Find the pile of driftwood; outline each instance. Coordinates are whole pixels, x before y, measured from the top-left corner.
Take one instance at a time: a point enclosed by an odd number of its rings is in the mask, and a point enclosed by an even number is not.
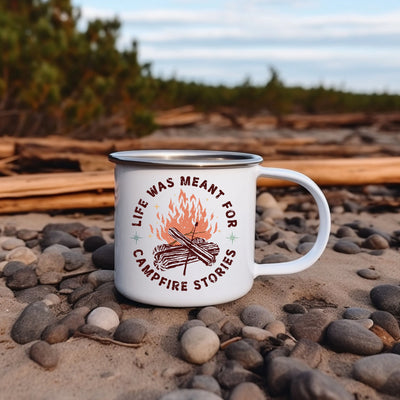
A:
[[[299,136],[287,137],[264,135],[249,135],[250,124],[259,128],[269,121],[242,119],[236,124],[248,124],[240,135],[209,135],[202,137],[152,135],[148,137],[132,139],[96,141],[82,141],[59,137],[35,138],[0,137],[0,214],[36,211],[107,208],[114,206],[114,188],[113,165],[107,158],[108,154],[115,151],[139,149],[207,149],[251,152],[262,155],[265,161],[264,166],[293,169],[306,174],[320,185],[354,185],[400,183],[400,144],[380,144],[376,141],[357,143],[319,143],[315,136],[304,134]],[[165,127],[182,124],[201,123],[203,115],[193,115],[194,111],[186,107],[180,115],[177,111],[161,114],[158,123]],[[291,183],[263,178],[258,183],[265,186],[283,186]],[[343,122],[345,116],[336,116]],[[235,122],[230,122],[231,129]],[[221,115],[222,119],[230,119]]]

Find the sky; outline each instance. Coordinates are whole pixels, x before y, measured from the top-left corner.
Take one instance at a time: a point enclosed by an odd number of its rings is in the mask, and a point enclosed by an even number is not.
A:
[[[258,85],[266,84],[271,76],[269,68],[274,68],[285,85],[292,86],[315,87],[321,85],[325,87],[366,93],[377,92],[400,93],[400,0],[191,0],[115,0],[72,0],[73,4],[81,9],[83,22],[96,18],[107,18],[118,17],[122,24],[118,44],[119,48],[130,47],[133,40],[137,40],[139,45],[139,62],[144,63],[151,62],[153,76],[200,82],[210,84],[240,85],[246,80]]]

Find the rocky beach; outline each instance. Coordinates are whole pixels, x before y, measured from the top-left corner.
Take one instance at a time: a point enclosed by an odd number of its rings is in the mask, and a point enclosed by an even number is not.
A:
[[[243,297],[230,303],[202,308],[167,308],[148,306],[132,302],[117,293],[113,284],[113,245],[114,221],[112,212],[47,214],[41,213],[6,215],[0,217],[1,315],[0,343],[2,375],[0,381],[2,397],[18,399],[164,399],[317,399],[396,399],[399,393],[400,343],[399,318],[400,314],[399,219],[393,204],[399,193],[399,186],[371,185],[363,187],[323,188],[332,212],[332,229],[327,249],[316,264],[301,273],[257,278],[251,291]],[[297,188],[261,189],[257,196],[255,256],[256,262],[280,262],[296,258],[306,253],[314,241],[318,226],[316,206],[309,195]]]

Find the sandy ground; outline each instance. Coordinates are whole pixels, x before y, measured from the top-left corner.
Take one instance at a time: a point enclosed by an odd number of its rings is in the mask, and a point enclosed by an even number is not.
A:
[[[179,327],[186,321],[191,310],[141,306],[130,304],[123,305],[124,318],[135,317],[146,319],[152,328],[143,346],[137,349],[127,348],[112,344],[106,345],[86,339],[76,338],[55,345],[60,355],[58,366],[52,371],[45,370],[30,359],[27,354],[31,344],[19,345],[11,339],[9,333],[13,323],[26,305],[11,298],[2,297],[0,305],[0,398],[37,400],[54,399],[74,399],[153,400],[185,383],[197,368],[181,359],[177,334]],[[358,306],[374,310],[369,298],[369,291],[376,285],[385,283],[396,284],[400,282],[399,254],[397,250],[387,249],[382,256],[373,256],[365,252],[355,255],[347,255],[334,252],[329,246],[315,265],[300,273],[283,276],[272,276],[257,278],[251,291],[241,299],[218,306],[229,318],[237,318],[244,307],[253,303],[261,304],[271,310],[277,318],[286,322],[287,315],[282,310],[283,305],[301,299],[318,299],[338,306],[323,309],[333,317],[339,317],[348,306]],[[325,349],[319,369],[339,379],[348,390],[359,395],[358,399],[390,399],[391,397],[378,394],[369,387],[350,379],[351,365],[359,357],[349,354],[337,354]],[[49,222],[69,222],[78,220],[89,226],[96,225],[110,233],[114,227],[111,216],[95,215],[50,216],[46,214],[0,216],[0,226],[13,221],[18,227],[40,229]],[[341,224],[359,219],[388,233],[400,228],[400,216],[392,213],[355,215],[348,213],[332,214],[332,233]],[[382,277],[376,281],[364,279],[356,274],[357,269],[375,267]],[[5,286],[3,277],[0,285]]]

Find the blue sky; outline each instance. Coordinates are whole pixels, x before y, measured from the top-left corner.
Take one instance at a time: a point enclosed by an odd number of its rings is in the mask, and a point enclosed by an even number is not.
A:
[[[139,58],[142,63],[151,62],[154,75],[166,78],[172,77],[206,83],[234,85],[242,83],[247,77],[254,84],[265,84],[270,77],[269,68],[274,67],[285,84],[310,87],[322,84],[326,87],[363,92],[381,92],[400,93],[400,0],[231,0],[164,0],[119,0],[112,2],[108,0],[73,0],[73,4],[81,8],[83,21],[95,18],[105,18],[117,16],[122,22],[121,36],[119,40],[119,47],[129,46],[133,39],[139,42]]]

